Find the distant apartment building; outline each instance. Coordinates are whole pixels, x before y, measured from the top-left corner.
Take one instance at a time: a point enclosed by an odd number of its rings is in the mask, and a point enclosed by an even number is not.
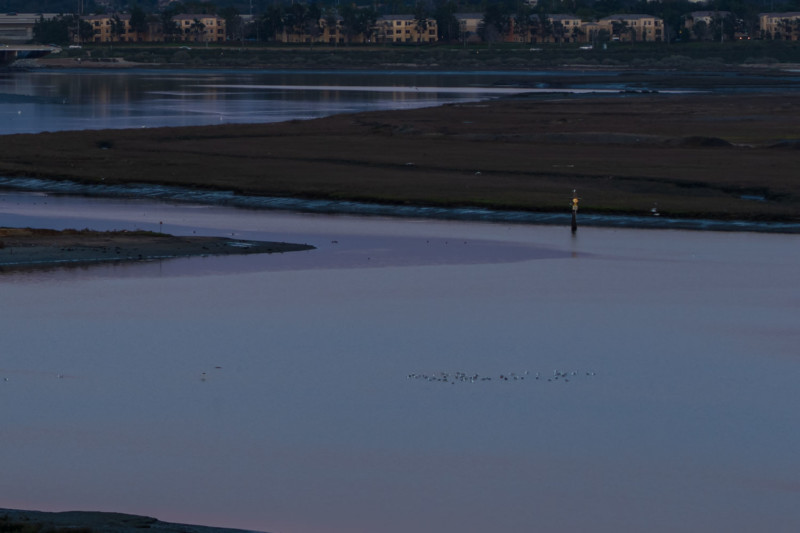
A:
[[[660,42],[664,40],[664,23],[662,19],[653,15],[641,14],[616,14],[601,19],[597,22],[601,27],[609,32],[612,40],[626,42]]]
[[[730,16],[732,12],[726,11],[694,11],[686,15],[684,25],[690,31],[695,23],[702,22],[709,26],[722,19],[724,19]]]
[[[180,14],[172,18],[178,29],[180,40],[198,42],[222,42],[226,40],[226,34],[225,19],[215,15],[201,14]]]
[[[538,18],[533,18],[525,28],[515,26],[513,18],[506,34],[500,38],[505,42],[556,43],[585,43],[594,42],[604,30],[612,40],[627,42],[635,41],[658,42],[664,40],[664,24],[661,18],[649,15],[629,14],[613,15],[597,21],[586,22],[580,16],[569,14],[548,14]],[[462,30],[462,35],[466,32],[474,31],[477,35],[482,22],[482,15],[468,19],[457,14]],[[472,23],[472,30],[467,24]]]
[[[138,33],[133,31],[130,24],[130,15],[126,14],[118,15],[94,15],[82,17],[82,20],[90,25],[93,31],[91,42],[98,43],[121,42],[153,42],[162,40],[161,35],[160,26],[152,28],[148,24],[148,31]]]
[[[572,42],[582,42],[586,40],[586,32],[583,28],[584,24],[580,17],[568,14],[548,14],[545,19],[546,21],[546,29],[541,32],[543,40],[547,42],[567,43]]]
[[[800,39],[800,12],[778,12],[774,13],[763,13],[759,14],[759,28],[762,38],[776,40],[790,40],[795,41]]]
[[[713,30],[719,25],[724,24],[724,21],[731,19],[731,12],[727,11],[694,11],[685,16],[684,21],[684,26],[689,32],[693,39],[704,40],[713,38]]]
[[[98,43],[114,42],[123,39],[117,39],[117,34],[115,31],[116,26],[113,18],[106,15],[94,15],[92,16],[85,16],[81,19],[90,25],[93,31],[91,42]],[[123,28],[129,28],[129,23],[123,22]],[[120,21],[122,21],[122,15],[119,15]]]
[[[134,31],[130,22],[131,18],[129,14],[97,15],[85,16],[81,19],[91,25],[93,31],[92,42],[99,43],[122,42],[164,42],[167,36],[164,31],[163,23],[155,21],[148,21],[144,31]],[[178,15],[172,18],[178,32],[170,35],[180,41],[207,42],[217,42],[225,40],[225,20],[215,15]]]
[[[275,40],[278,42],[290,44],[310,44],[315,43],[336,45],[334,44],[358,44],[367,42],[367,36],[363,34],[355,34],[349,33],[345,27],[343,17],[337,16],[332,18],[324,17],[319,19],[316,25],[308,24],[297,27],[286,27],[281,31],[276,33]]]
[[[601,30],[607,31],[606,28],[596,21],[591,21],[589,22],[583,22],[581,26],[583,33],[581,40],[581,42],[594,43],[598,40],[601,35]]]
[[[436,20],[428,18],[422,21],[417,20],[413,15],[391,15],[378,18],[376,22],[376,30],[375,34],[377,42],[388,43],[431,43],[438,41],[438,28]]]
[[[472,43],[480,42],[479,29],[483,19],[483,13],[455,13],[455,17],[459,24],[459,40],[463,42]]]
[[[160,23],[150,21],[146,23],[146,28],[141,31],[134,31],[130,23],[130,14],[117,14],[115,15],[94,15],[81,17],[81,19],[92,27],[93,35],[90,40],[96,43],[121,42],[159,42],[164,40],[162,31],[162,27]]]
[[[321,33],[320,38],[320,42],[330,44],[341,44],[346,43],[346,37],[343,25],[343,18],[339,16],[331,18],[323,18],[320,22]]]

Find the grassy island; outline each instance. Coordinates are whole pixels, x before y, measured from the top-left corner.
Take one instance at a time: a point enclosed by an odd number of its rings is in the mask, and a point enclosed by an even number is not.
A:
[[[359,201],[401,205],[472,206],[503,210],[566,211],[573,188],[581,195],[581,211],[614,214],[648,214],[655,205],[663,216],[727,220],[800,221],[800,179],[797,175],[800,114],[800,96],[796,92],[754,94],[640,94],[620,96],[517,98],[403,111],[378,111],[286,123],[117,130],[94,130],[4,136],[0,175],[38,177],[98,184],[145,183],[229,191],[251,195]]]

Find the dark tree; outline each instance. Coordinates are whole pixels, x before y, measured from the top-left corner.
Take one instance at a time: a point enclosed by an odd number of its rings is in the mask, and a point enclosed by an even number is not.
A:
[[[232,5],[219,10],[218,15],[225,20],[226,32],[227,38],[230,40],[239,40],[243,39],[243,25],[242,18],[238,9]]]
[[[520,3],[514,16],[514,30],[515,34],[522,38],[525,42],[529,41],[532,34],[532,21],[534,17],[532,8],[527,3]]]
[[[129,22],[131,29],[137,36],[137,41],[141,33],[146,33],[148,29],[147,17],[143,9],[137,5],[131,9],[130,18]]]
[[[173,19],[174,16],[178,14],[178,12],[168,7],[159,16],[160,21],[165,40],[169,42],[173,41],[176,35],[180,34],[180,29],[177,24]]]
[[[78,31],[79,42],[89,42],[93,41],[94,37],[94,29],[91,24],[83,20],[76,16],[75,21]]]
[[[329,38],[333,39],[333,44],[338,45],[338,40],[337,31],[339,16],[337,11],[333,8],[326,8],[323,14],[323,19],[325,25],[328,30]]]
[[[358,35],[364,35],[365,39],[369,40],[374,30],[374,26],[377,19],[377,13],[370,7],[361,8],[349,5],[342,8],[341,12],[343,28],[347,41],[351,42],[353,38]]]
[[[297,3],[292,3],[285,12],[285,26],[288,30],[290,32],[298,36],[302,36],[305,30],[304,26],[306,18],[307,8],[305,4]]]
[[[425,4],[421,1],[417,1],[415,5],[414,16],[415,27],[417,34],[417,43],[421,41],[423,35],[427,32],[428,26],[428,13]]]
[[[193,41],[197,42],[201,41],[201,38],[204,34],[206,26],[202,21],[197,18],[195,18],[189,28],[189,29],[193,36]]]
[[[259,20],[261,38],[265,41],[270,41],[275,39],[279,33],[283,32],[285,28],[284,11],[279,5],[271,5]]]
[[[700,20],[693,23],[692,27],[692,31],[697,40],[705,40],[708,34],[708,24],[704,21]]]
[[[306,10],[303,21],[304,33],[310,37],[310,44],[313,48],[313,43],[318,39],[322,32],[322,28],[320,24],[322,17],[322,12],[318,5],[315,3],[310,4]]]
[[[35,40],[41,43],[49,43],[63,45],[68,44],[70,34],[69,23],[64,16],[60,16],[46,20],[41,16],[34,24],[33,32]]]
[[[460,25],[458,19],[454,16],[458,11],[458,6],[454,0],[436,0],[433,18],[437,21],[438,33],[439,40],[450,42],[456,41],[459,37],[460,29]]]
[[[112,19],[111,24],[111,32],[114,41],[120,41],[121,37],[125,33],[126,27],[125,23],[119,16],[115,14]]]
[[[478,29],[478,33],[483,40],[491,45],[491,43],[501,40],[508,32],[510,24],[510,18],[500,3],[489,3],[486,8],[483,18]]]

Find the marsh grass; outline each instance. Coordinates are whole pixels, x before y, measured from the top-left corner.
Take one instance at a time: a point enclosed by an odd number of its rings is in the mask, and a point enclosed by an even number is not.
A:
[[[287,123],[69,132],[3,136],[6,156],[0,161],[0,174],[73,180],[84,183],[145,183],[229,191],[249,195],[361,201],[387,204],[465,207],[478,206],[506,210],[553,211],[567,209],[572,188],[581,192],[581,212],[646,214],[657,201],[662,215],[724,219],[793,220],[800,218],[800,182],[796,174],[797,150],[773,148],[796,137],[800,114],[800,96],[794,93],[776,94],[675,95],[652,94],[623,97],[544,100],[522,98],[403,111],[379,111]],[[767,201],[752,202],[753,190]],[[100,142],[113,145],[114,149],[101,149]]]

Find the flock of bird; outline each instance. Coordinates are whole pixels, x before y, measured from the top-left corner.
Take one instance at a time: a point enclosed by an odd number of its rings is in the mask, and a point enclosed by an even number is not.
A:
[[[488,382],[510,382],[527,380],[532,381],[557,382],[567,383],[576,379],[597,376],[595,371],[567,371],[555,370],[550,374],[545,375],[538,372],[532,373],[526,370],[520,373],[512,372],[491,376],[483,376],[477,373],[453,372],[435,372],[430,374],[420,373],[411,373],[407,375],[407,379],[421,380],[426,382],[451,384]],[[205,371],[200,374],[200,381],[206,381],[209,376]],[[64,373],[55,375],[60,379],[65,378]],[[3,381],[8,382],[10,378],[4,377]],[[222,369],[219,365],[214,369]]]
[[[520,373],[513,372],[502,374],[495,376],[483,376],[477,373],[453,372],[435,372],[431,374],[419,373],[411,373],[407,375],[408,379],[420,380],[428,382],[451,384],[488,382],[510,382],[527,380],[532,381],[556,382],[567,383],[576,379],[596,376],[596,372],[592,371],[568,371],[554,370],[552,374],[542,374],[539,372],[532,373],[526,370]]]

